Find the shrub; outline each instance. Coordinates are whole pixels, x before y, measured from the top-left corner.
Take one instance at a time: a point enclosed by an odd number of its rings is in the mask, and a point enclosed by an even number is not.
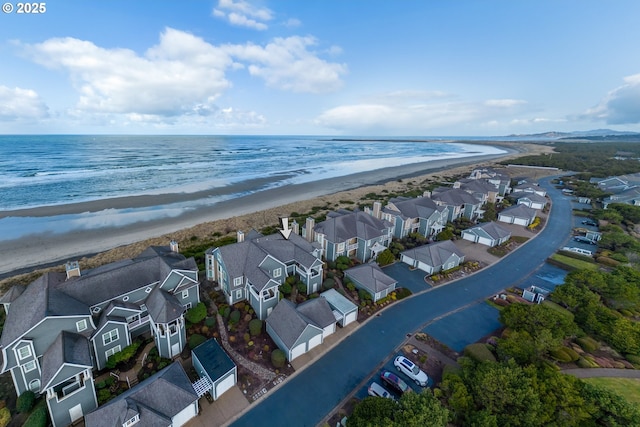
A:
[[[626,354],[625,356],[626,360],[633,364],[634,365],[640,366],[640,357],[639,355],[631,354]]]
[[[573,348],[567,347],[563,347],[563,351],[568,354],[571,358],[571,362],[573,362],[577,361],[580,357],[580,356]]]
[[[492,352],[487,344],[481,343],[475,343],[467,346],[464,350],[464,355],[478,362],[489,361],[496,362],[496,358]]]
[[[359,289],[358,292],[359,297],[361,301],[365,302],[366,301],[371,301],[372,299],[371,295],[366,291],[363,289]]]
[[[262,331],[263,322],[259,319],[252,319],[249,323],[249,331],[251,335],[255,337],[255,336],[259,335]]]
[[[107,369],[112,369],[116,367],[120,363],[126,362],[130,360],[136,353],[142,342],[138,340],[129,345],[120,351],[114,354],[109,357],[105,365]]]
[[[98,404],[102,404],[106,402],[112,398],[112,394],[111,394],[110,390],[105,388],[106,389],[102,389],[98,390],[97,399],[98,397]]]
[[[554,359],[560,362],[567,363],[572,361],[572,355],[571,355],[567,352],[565,347],[560,347],[550,351],[550,356]]]
[[[207,310],[205,305],[203,302],[199,302],[197,305],[188,310],[185,314],[185,319],[189,322],[193,324],[199,323],[205,318],[207,314]]]
[[[292,286],[287,282],[286,281],[281,285],[280,284],[279,289],[282,294],[287,296],[291,294],[292,290]]]
[[[48,419],[47,412],[45,405],[39,405],[31,414],[27,419],[23,425],[23,427],[46,427]]]
[[[606,266],[613,267],[620,265],[620,262],[614,259],[607,257],[603,256],[599,256],[596,260],[598,263]]]
[[[323,289],[327,290],[333,288],[335,284],[335,280],[332,278],[327,278],[323,283]]]
[[[299,292],[305,294],[307,293],[307,286],[305,283],[301,282],[300,282],[296,285]]]
[[[283,368],[286,362],[286,356],[284,352],[280,349],[275,349],[271,354],[271,361],[274,367],[277,368]]]
[[[350,291],[355,291],[355,285],[351,282],[346,282],[345,284],[346,288]]]
[[[238,323],[240,319],[241,315],[241,314],[239,310],[235,310],[230,314],[229,319],[229,323],[233,325]]]
[[[251,340],[251,336],[247,331],[245,334],[244,332],[243,338],[245,342],[245,343],[249,343]]]
[[[379,254],[376,260],[379,265],[381,266],[385,266],[391,264],[395,261],[395,257],[393,253],[389,249],[385,249],[384,251]]]
[[[409,289],[405,288],[400,288],[396,290],[397,299],[400,300],[409,296],[413,294],[412,293]]]
[[[597,341],[590,337],[586,336],[584,337],[580,337],[575,340],[578,345],[585,351],[588,352],[592,352],[598,349],[599,345]]]
[[[204,322],[205,326],[206,326],[209,328],[213,328],[216,324],[216,317],[212,316],[211,317],[207,317]]]
[[[222,314],[223,318],[228,319],[230,315],[231,311],[231,307],[230,306],[226,306],[222,312]]]
[[[0,427],[6,427],[9,423],[11,419],[11,414],[8,408],[7,407],[3,407],[0,411]]]
[[[17,399],[16,406],[16,410],[21,413],[27,413],[32,409],[35,402],[36,397],[34,392],[30,391],[24,391]]]
[[[198,334],[193,334],[189,337],[188,342],[189,348],[193,350],[194,348],[208,340],[205,336]]]

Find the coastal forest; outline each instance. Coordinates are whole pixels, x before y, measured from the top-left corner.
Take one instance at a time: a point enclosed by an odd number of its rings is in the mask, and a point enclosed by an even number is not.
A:
[[[595,351],[603,349],[616,357],[611,367],[640,369],[640,210],[640,206],[613,204],[606,210],[596,208],[588,212],[573,212],[600,222],[601,237],[595,259],[572,254],[564,282],[555,289],[543,304],[513,303],[499,308],[502,330],[485,342],[469,345],[458,360],[458,368],[446,367],[441,383],[420,393],[406,393],[396,401],[369,396],[358,403],[347,422],[348,427],[386,426],[640,426],[640,406],[610,389],[562,372],[562,364],[570,363],[579,368],[600,367]],[[576,173],[563,178],[575,192],[597,198],[607,195],[587,181],[591,177],[603,177],[640,172],[640,143],[591,143],[557,142],[553,154],[521,157],[518,162],[534,166],[556,167]]]

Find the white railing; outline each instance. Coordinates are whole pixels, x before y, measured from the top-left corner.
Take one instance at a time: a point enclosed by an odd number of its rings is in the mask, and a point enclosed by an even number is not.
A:
[[[128,326],[130,330],[138,327],[149,322],[150,316],[148,315],[146,316],[128,323]]]

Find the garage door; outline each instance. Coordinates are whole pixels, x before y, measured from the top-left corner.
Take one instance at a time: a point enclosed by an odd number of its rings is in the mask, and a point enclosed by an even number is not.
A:
[[[478,243],[489,246],[491,246],[492,242],[491,239],[485,238],[479,238],[478,241]]]
[[[308,345],[308,349],[310,350],[315,347],[322,343],[322,336],[323,335],[319,334],[310,339]]]
[[[516,218],[514,223],[518,225],[526,226],[527,224],[527,220],[525,219]]]
[[[356,321],[357,317],[357,312],[352,312],[347,315],[345,320],[343,324],[346,326],[346,325]]]
[[[306,344],[304,343],[301,344],[295,347],[291,350],[291,360],[292,360],[301,355],[305,353],[306,348]]]
[[[462,232],[462,237],[465,241],[466,240],[474,242],[476,241],[476,237],[475,234],[469,233]]]
[[[223,393],[231,388],[235,385],[235,380],[234,375],[231,375],[226,378],[220,382],[216,384],[216,388],[215,395],[214,399],[218,399]]]

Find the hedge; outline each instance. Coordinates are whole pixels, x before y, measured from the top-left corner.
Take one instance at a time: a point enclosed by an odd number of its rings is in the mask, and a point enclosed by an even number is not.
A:
[[[597,341],[590,337],[586,336],[584,337],[580,337],[575,340],[578,345],[585,351],[588,352],[592,352],[598,349],[599,345]]]
[[[46,405],[40,403],[33,412],[32,412],[23,425],[23,427],[46,427],[48,419]]]
[[[16,410],[21,413],[27,413],[32,409],[36,399],[36,396],[34,392],[27,390],[18,396],[16,403]]]
[[[138,340],[132,342],[132,344],[126,347],[120,351],[110,356],[107,361],[105,365],[107,369],[112,369],[116,367],[120,363],[129,361],[136,353],[142,342]]]
[[[467,346],[464,350],[464,355],[478,362],[488,361],[495,362],[497,361],[495,356],[492,352],[487,344],[481,343],[475,343]]]

